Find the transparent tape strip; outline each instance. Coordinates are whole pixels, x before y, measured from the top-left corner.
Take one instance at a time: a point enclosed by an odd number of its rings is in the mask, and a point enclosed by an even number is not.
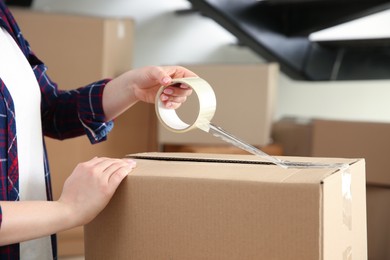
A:
[[[349,230],[352,230],[352,176],[350,172],[349,168],[342,172],[342,186],[343,206],[343,223],[347,226]]]
[[[343,198],[342,215],[343,223],[348,230],[352,231],[352,177],[349,165],[350,164],[340,163],[325,164],[323,163],[291,162],[282,160],[281,163],[287,168],[336,168],[340,170],[342,179],[341,183],[342,187],[342,200]],[[351,248],[350,248],[347,255],[348,257],[344,257],[344,259],[351,259],[349,256],[351,255]]]
[[[343,253],[343,258],[341,259],[346,260],[352,260],[352,247],[350,246],[346,248]]]
[[[263,159],[275,164],[283,168],[302,168],[306,169],[315,168],[319,169],[324,168],[332,168],[340,170],[342,174],[343,217],[343,222],[348,229],[352,230],[352,204],[351,177],[349,168],[349,164],[343,163],[327,163],[305,162],[295,162],[284,160],[271,156],[257,148],[245,142],[222,129],[222,128],[211,123],[213,117],[216,109],[216,96],[211,86],[203,79],[196,77],[187,78],[174,79],[171,84],[184,84],[192,88],[198,97],[199,105],[198,115],[195,121],[191,124],[186,123],[181,120],[174,110],[165,108],[159,97],[166,87],[161,87],[156,96],[155,103],[156,112],[159,120],[168,130],[178,133],[183,133],[197,128],[220,138],[229,143],[258,156]]]

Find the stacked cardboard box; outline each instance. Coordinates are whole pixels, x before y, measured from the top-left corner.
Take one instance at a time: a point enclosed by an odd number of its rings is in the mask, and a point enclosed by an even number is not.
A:
[[[265,146],[271,143],[271,131],[275,106],[278,79],[279,75],[279,66],[275,63],[267,64],[210,64],[206,65],[202,64],[197,65],[189,64],[184,65],[193,71],[199,76],[207,81],[214,89],[217,101],[217,106],[214,118],[211,120],[216,124],[249,143],[258,146]],[[200,130],[196,130],[181,134],[173,133],[159,125],[158,132],[159,145],[189,145],[193,144],[198,145],[206,145],[210,146],[223,144],[223,141],[208,134]],[[178,109],[178,115],[186,121],[192,122],[199,109],[197,99],[191,96],[189,100],[182,107]]]
[[[390,239],[390,225],[388,220],[390,215],[390,174],[387,163],[389,160],[388,152],[390,145],[390,124],[386,123],[331,120],[303,120],[290,118],[281,120],[274,125],[273,135],[275,142],[280,143],[287,155],[298,155],[328,157],[332,157],[365,158],[367,165],[367,174],[366,178],[367,188],[367,208],[368,230],[368,254],[370,260],[375,260],[390,259],[390,253],[389,249]]]
[[[275,260],[318,259],[367,259],[365,177],[365,162],[360,159],[288,158],[293,161],[305,161],[327,163],[344,163],[349,165],[348,169],[342,170],[335,168],[309,169],[287,169],[264,162],[259,157],[248,155],[227,155],[209,154],[147,153],[131,155],[137,160],[137,168],[123,182],[106,208],[98,217],[85,227],[86,251],[86,259],[184,259],[188,260],[209,259],[271,259]]]

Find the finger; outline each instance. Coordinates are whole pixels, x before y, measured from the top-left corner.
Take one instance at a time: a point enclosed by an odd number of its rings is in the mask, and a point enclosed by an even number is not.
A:
[[[191,88],[184,84],[179,84],[181,85],[170,86],[164,89],[163,94],[165,94],[171,96],[188,96],[192,94],[192,88]]]
[[[102,158],[97,158],[97,159],[90,163],[95,163],[91,166],[95,168],[93,172],[99,175],[96,177],[100,178],[106,183],[108,182],[112,174],[119,168],[124,167],[128,167],[131,169],[127,171],[127,173],[123,172],[124,175],[127,175],[135,165],[135,162],[131,160],[126,159],[124,160],[120,159]]]
[[[117,160],[118,159],[114,159],[105,157],[95,157],[86,163],[90,164],[88,165],[95,168],[97,172],[98,171],[99,171],[103,172],[106,168],[110,166],[113,160]]]
[[[155,72],[156,78],[160,79],[160,83],[164,86],[168,86],[171,83],[172,79],[178,78],[193,77],[198,77],[195,73],[181,66],[167,66],[163,67],[156,67],[157,69]]]
[[[135,165],[135,163],[133,166],[129,164],[128,165],[121,167],[120,167],[116,169],[112,172],[108,181],[108,185],[115,189],[116,189],[125,177],[134,169]]]
[[[103,174],[109,179],[114,173],[118,173],[126,175],[135,167],[135,161],[125,160],[118,159],[118,160],[111,161],[113,162],[103,171]]]
[[[165,67],[166,71],[170,76],[172,78],[176,78],[193,77],[199,77],[194,72],[184,67],[180,66],[167,66],[169,67]]]
[[[163,76],[161,81],[160,84],[164,86],[166,86],[170,84],[172,80],[172,78],[168,76]]]
[[[161,94],[160,99],[164,104],[166,108],[172,108],[180,106],[180,104],[185,102],[186,101],[188,96],[192,94],[192,90],[191,88],[181,89],[180,89],[176,87],[172,88],[168,88],[164,89],[163,93]],[[178,104],[173,104],[176,103]]]
[[[182,104],[183,103],[186,101],[186,97],[176,97],[162,96],[161,99],[163,104],[165,108],[171,109],[175,109],[179,108]]]
[[[184,103],[187,99],[187,97],[185,96],[167,96],[165,95],[161,97],[162,101],[166,103],[168,102],[179,103]]]
[[[182,104],[183,103],[178,103],[169,101],[165,103],[164,102],[164,106],[169,109],[178,109]]]
[[[160,84],[164,86],[169,86],[167,85],[171,84],[172,78],[162,67],[154,67],[154,70],[152,70],[152,74],[153,74],[155,79],[157,79],[160,83]]]
[[[91,160],[84,162],[90,165],[91,166],[95,166],[101,163],[106,162],[112,158],[104,157],[95,157],[91,159]]]

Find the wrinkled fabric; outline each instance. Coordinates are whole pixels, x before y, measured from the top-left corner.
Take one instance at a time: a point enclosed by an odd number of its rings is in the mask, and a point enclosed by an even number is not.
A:
[[[97,143],[105,140],[107,135],[113,127],[113,121],[105,122],[105,118],[102,103],[102,96],[104,88],[109,79],[104,79],[74,90],[68,91],[64,91],[59,89],[56,83],[51,80],[47,74],[47,68],[43,62],[38,59],[23,36],[18,26],[9,10],[4,3],[0,0],[0,26],[7,30],[9,34],[13,37],[29,62],[39,84],[41,93],[41,111],[43,135],[53,138],[62,140],[83,135],[87,135],[91,143]],[[17,148],[17,140],[15,118],[15,111],[12,98],[4,83],[0,78],[0,201],[19,201],[19,187],[18,182],[19,178]],[[19,244],[15,244],[0,247],[0,259],[19,259]],[[46,147],[45,149],[44,163],[47,198],[52,201],[52,194],[49,165],[47,159]],[[57,260],[56,239],[55,235],[52,236],[53,254],[53,258]],[[1,207],[0,208],[0,229],[3,218]]]

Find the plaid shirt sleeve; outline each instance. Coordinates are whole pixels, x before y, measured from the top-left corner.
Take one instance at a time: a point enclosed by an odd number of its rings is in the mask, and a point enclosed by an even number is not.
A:
[[[24,41],[28,51],[28,59],[32,67],[39,84],[41,90],[42,100],[41,108],[42,112],[42,127],[44,135],[61,140],[87,134],[91,143],[96,143],[106,139],[106,136],[113,127],[113,121],[106,122],[102,102],[103,91],[105,86],[110,80],[104,79],[74,90],[67,91],[59,90],[57,84],[52,81],[47,74],[47,67],[35,55],[31,50],[27,41]]]
[[[41,63],[31,52],[30,59],[38,61],[33,68],[35,74],[38,80],[41,89],[42,97],[42,121],[43,131],[46,136],[58,139],[65,139],[87,134],[91,143],[96,143],[106,139],[107,134],[113,127],[113,121],[106,122],[102,104],[102,97],[103,91],[108,79],[101,80],[84,87],[69,91],[63,91],[58,89],[56,84],[50,80],[46,73],[47,69],[43,63]]]
[[[80,88],[70,91],[64,91],[59,89],[56,83],[51,80],[47,74],[47,68],[44,63],[40,61],[30,48],[29,44],[22,34],[12,15],[6,7],[1,2],[3,11],[5,15],[2,20],[9,22],[5,25],[15,36],[15,38],[32,67],[38,81],[41,90],[42,100],[41,111],[42,109],[42,126],[44,135],[61,140],[87,134],[92,144],[106,139],[106,135],[113,127],[113,121],[106,122],[102,104],[102,94],[105,86],[109,79],[101,80]]]
[[[7,26],[15,36],[17,42],[31,65],[39,84],[41,91],[42,102],[41,106],[42,114],[42,127],[44,135],[61,140],[86,134],[92,143],[96,143],[105,140],[108,133],[113,127],[113,121],[106,122],[102,104],[102,95],[105,86],[111,79],[104,79],[79,88],[71,91],[60,90],[57,85],[50,78],[47,73],[47,68],[44,63],[40,61],[31,49],[29,43],[23,36],[18,26],[7,8],[3,7],[4,11],[7,15],[6,19],[8,22]]]

